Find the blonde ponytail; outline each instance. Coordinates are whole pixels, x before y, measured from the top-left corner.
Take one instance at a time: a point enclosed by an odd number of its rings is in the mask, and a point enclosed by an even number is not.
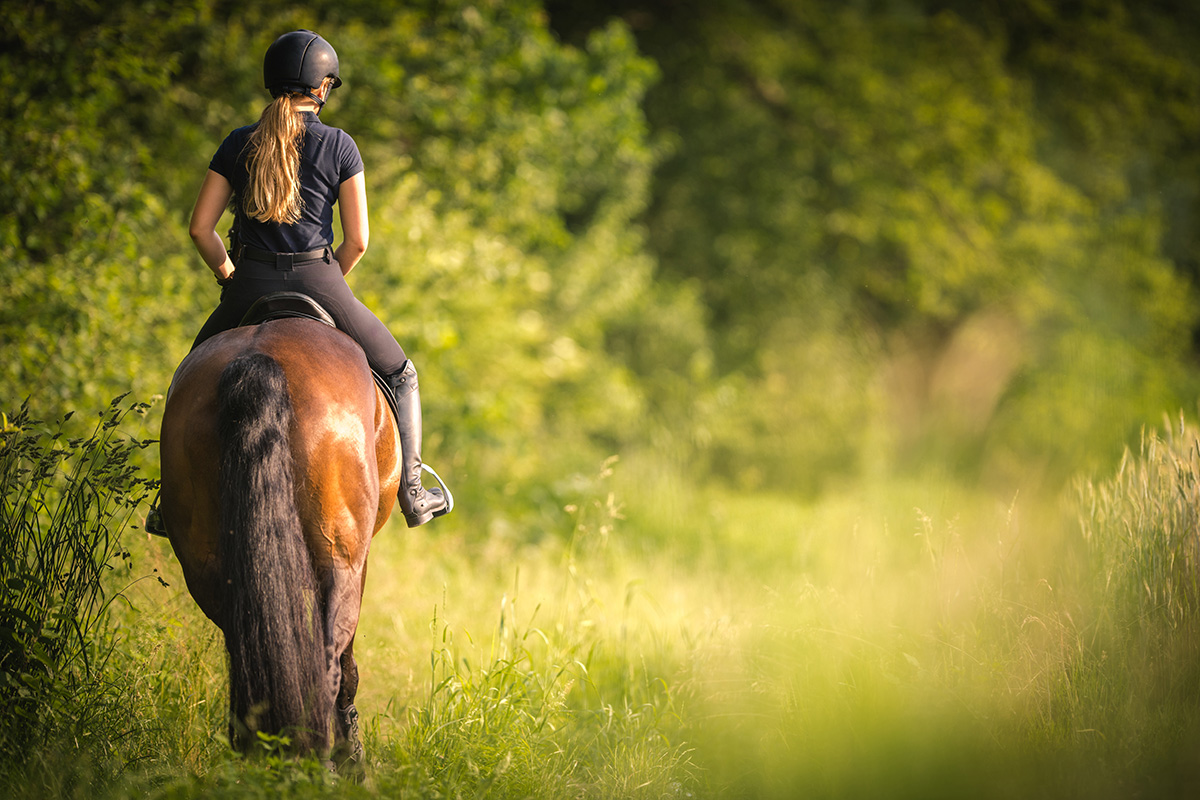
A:
[[[300,95],[282,94],[264,109],[258,125],[249,138],[247,164],[249,179],[242,207],[248,216],[261,222],[294,223],[299,220],[303,204],[300,193],[299,168],[305,126],[301,116],[294,111],[293,103],[300,99]]]

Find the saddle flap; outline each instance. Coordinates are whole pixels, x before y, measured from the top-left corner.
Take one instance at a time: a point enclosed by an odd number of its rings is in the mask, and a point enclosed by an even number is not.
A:
[[[239,327],[251,326],[282,318],[298,318],[311,319],[336,328],[336,323],[330,314],[313,298],[303,293],[287,291],[267,293],[254,302],[239,323]]]

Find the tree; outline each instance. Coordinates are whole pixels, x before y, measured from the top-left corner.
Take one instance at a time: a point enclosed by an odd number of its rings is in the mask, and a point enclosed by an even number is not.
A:
[[[743,380],[739,419],[723,438],[731,464],[773,453],[764,470],[790,486],[869,466],[934,461],[1028,475],[1031,462],[1058,474],[1116,454],[1131,431],[1187,396],[1188,333],[1195,325],[1186,282],[1160,249],[1163,211],[1136,179],[1137,160],[1102,136],[1116,166],[1104,172],[1108,192],[1097,192],[1064,163],[1062,142],[1046,123],[1045,88],[1013,65],[1004,32],[950,8],[901,3],[762,2],[706,4],[701,10],[680,3],[624,3],[621,10],[664,75],[646,103],[651,123],[675,147],[658,171],[646,223],[664,274],[700,289],[715,337],[718,373]],[[1095,93],[1122,82],[1098,57],[1079,74],[1100,74]],[[565,34],[590,25],[587,13],[574,28],[568,4],[551,4]],[[1130,53],[1146,55],[1150,41],[1134,31],[1119,40]],[[1071,40],[1042,41],[1045,54],[1070,55]],[[1123,102],[1145,101],[1149,87],[1133,85]],[[1179,54],[1151,63],[1168,75]],[[993,3],[991,19],[1004,20],[1008,7]]]

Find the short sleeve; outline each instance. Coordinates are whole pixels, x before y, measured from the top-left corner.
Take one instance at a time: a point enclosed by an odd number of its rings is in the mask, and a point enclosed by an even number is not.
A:
[[[350,135],[343,132],[338,145],[339,183],[344,181],[363,171],[364,167],[361,156],[356,144]]]
[[[245,128],[240,128],[230,133],[223,141],[210,161],[209,169],[221,175],[234,184],[238,169],[238,160],[245,143]]]

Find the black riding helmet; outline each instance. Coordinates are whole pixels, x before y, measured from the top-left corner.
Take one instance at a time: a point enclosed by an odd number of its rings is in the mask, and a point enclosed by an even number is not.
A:
[[[264,60],[264,84],[274,98],[289,92],[303,93],[323,104],[313,92],[325,77],[333,77],[333,88],[341,86],[338,58],[334,48],[323,38],[310,30],[298,30],[279,36],[267,50]]]

